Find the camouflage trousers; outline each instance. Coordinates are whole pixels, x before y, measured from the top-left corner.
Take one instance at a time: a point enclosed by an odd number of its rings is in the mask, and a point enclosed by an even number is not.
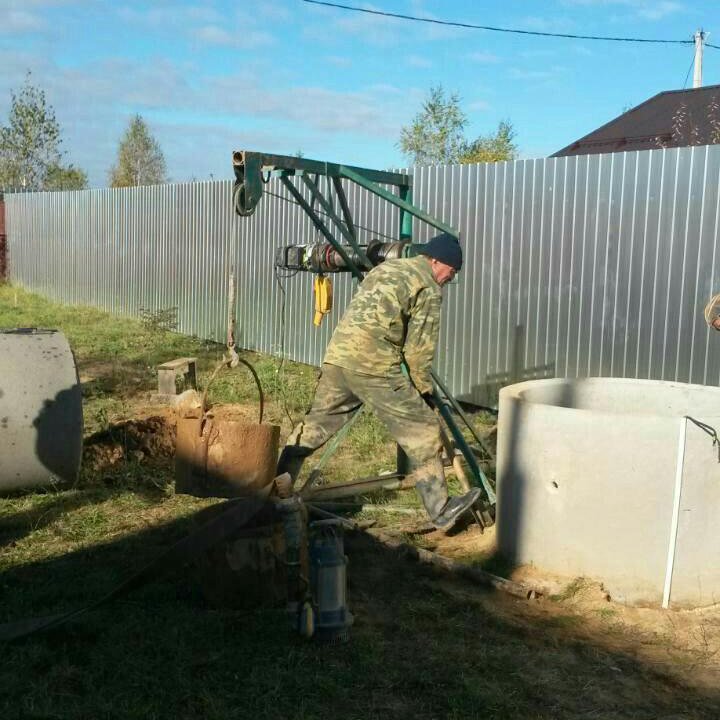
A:
[[[383,422],[394,439],[407,455],[412,469],[417,470],[424,466],[442,470],[440,459],[441,444],[439,423],[434,413],[425,402],[409,378],[399,369],[384,376],[374,376],[357,373],[341,367],[325,363],[322,368],[312,407],[303,420],[294,429],[286,441],[286,448],[296,448],[299,455],[306,456],[324,444],[348,422],[364,404]]]

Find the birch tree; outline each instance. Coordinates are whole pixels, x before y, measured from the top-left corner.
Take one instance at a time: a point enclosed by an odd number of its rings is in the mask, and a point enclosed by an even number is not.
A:
[[[116,164],[110,169],[109,180],[111,187],[121,187],[157,184],[166,182],[166,165],[163,153],[157,140],[152,136],[146,123],[140,115],[135,115],[131,120],[119,144]]]

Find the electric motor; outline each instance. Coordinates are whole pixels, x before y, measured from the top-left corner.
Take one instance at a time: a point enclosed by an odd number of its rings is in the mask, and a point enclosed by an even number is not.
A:
[[[346,642],[349,638],[349,628],[353,622],[353,617],[347,606],[346,592],[347,574],[347,558],[344,552],[343,528],[340,520],[329,519],[310,523],[310,578],[313,598],[316,610],[315,617],[315,633],[318,638],[330,642]]]
[[[347,272],[351,270],[339,251],[329,243],[314,243],[316,244],[282,246],[277,248],[275,254],[275,266],[283,269],[321,273]],[[362,255],[348,245],[341,246],[346,255],[359,268],[366,271],[385,260],[409,256],[415,253],[418,246],[405,242],[382,242],[378,240],[373,240],[367,245],[359,245]]]

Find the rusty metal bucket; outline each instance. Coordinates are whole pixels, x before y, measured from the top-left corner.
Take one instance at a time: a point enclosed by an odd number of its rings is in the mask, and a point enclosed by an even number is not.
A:
[[[250,496],[273,481],[277,463],[280,429],[277,425],[251,423],[216,416],[211,418],[206,417],[200,418],[178,418],[175,463],[176,492],[201,497],[237,497]]]
[[[229,498],[250,496],[271,483],[275,476],[279,448],[280,426],[262,422],[263,405],[264,401],[259,379],[250,365],[241,360],[251,369],[260,393],[260,414],[258,423],[250,422],[232,406],[213,408],[212,413],[206,410],[206,388],[200,408],[200,417],[178,417],[175,466],[176,492],[201,497],[225,497]],[[219,370],[227,365],[221,364],[208,382],[208,388]]]

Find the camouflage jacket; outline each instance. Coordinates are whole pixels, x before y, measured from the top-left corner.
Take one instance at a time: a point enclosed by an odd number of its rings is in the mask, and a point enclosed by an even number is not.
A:
[[[413,383],[421,393],[432,391],[430,371],[438,340],[442,295],[441,288],[433,278],[429,259],[423,255],[411,258],[389,260],[372,269],[364,279],[335,330],[327,349],[324,362],[369,375],[383,376],[398,370],[403,359],[407,362]]]

